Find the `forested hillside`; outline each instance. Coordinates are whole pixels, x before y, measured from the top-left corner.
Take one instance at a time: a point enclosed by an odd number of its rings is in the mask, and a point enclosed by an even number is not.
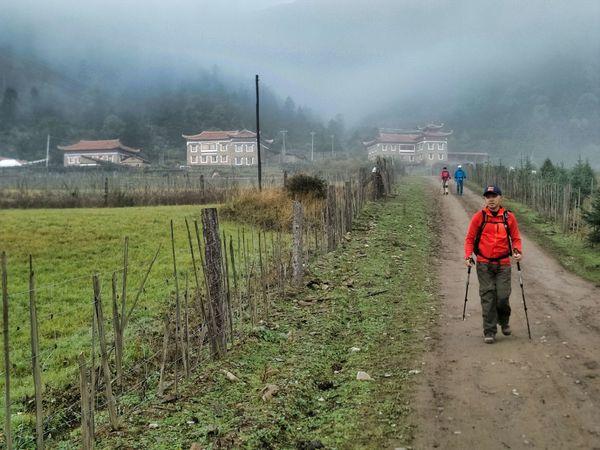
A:
[[[496,162],[500,159],[511,164],[527,156],[532,157],[539,164],[546,156],[557,162],[564,162],[571,167],[580,156],[598,167],[600,152],[600,72],[597,59],[588,58],[584,55],[560,55],[552,60],[510,76],[499,76],[495,74],[477,84],[464,82],[457,84],[455,90],[447,92],[437,92],[425,101],[418,99],[395,103],[384,110],[367,118],[369,123],[383,123],[387,126],[412,125],[433,119],[445,122],[455,133],[449,144],[451,150],[489,152]]]
[[[111,85],[111,77],[83,62],[76,70],[77,78],[64,75],[35,58],[17,55],[5,48],[0,50],[0,79],[2,83],[2,94],[0,106],[0,155],[32,160],[44,158],[47,134],[51,134],[51,160],[60,161],[55,146],[83,139],[101,139],[120,138],[126,145],[142,148],[147,158],[154,162],[176,163],[185,160],[185,146],[181,134],[192,134],[211,129],[255,129],[255,109],[254,74],[249,73],[247,79],[233,80],[220,72],[218,68],[197,71],[194,75],[180,78],[153,76],[136,83],[115,82]],[[309,155],[310,131],[315,131],[315,151],[330,151],[330,134],[337,133],[340,137],[343,132],[343,119],[332,120],[326,125],[312,112],[297,105],[289,96],[284,101],[267,86],[261,84],[261,127],[265,137],[274,139],[273,152],[281,149],[281,130],[287,129],[288,149],[304,155]]]

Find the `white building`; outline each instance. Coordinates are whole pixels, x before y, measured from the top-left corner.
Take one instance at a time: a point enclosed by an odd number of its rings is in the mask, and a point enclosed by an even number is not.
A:
[[[443,131],[443,124],[430,124],[424,127],[420,127],[415,130],[406,131],[381,129],[378,134],[373,140],[363,143],[368,152],[368,156],[370,160],[374,160],[379,156],[396,158],[403,161],[411,163],[423,163],[428,165],[432,165],[440,163],[447,163],[448,159],[448,148],[447,137],[452,134],[452,131],[447,132]]]
[[[192,166],[253,166],[258,164],[258,160],[256,138],[256,133],[248,130],[234,130],[232,131],[202,131],[201,133],[193,135],[181,135],[186,139],[187,159],[187,165]],[[264,141],[268,143],[273,141]]]

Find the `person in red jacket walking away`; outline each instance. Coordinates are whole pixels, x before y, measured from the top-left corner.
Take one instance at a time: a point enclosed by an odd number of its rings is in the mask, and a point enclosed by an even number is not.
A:
[[[448,189],[448,182],[451,178],[450,173],[447,169],[447,167],[443,167],[443,168],[440,174],[440,177],[442,181],[443,195],[447,195],[449,194]]]
[[[476,258],[476,265],[482,309],[483,322],[484,342],[490,344],[494,343],[499,323],[502,333],[507,336],[511,334],[509,323],[511,310],[509,300],[511,289],[511,256],[518,262],[522,257],[522,244],[517,221],[513,213],[503,208],[501,190],[496,186],[488,186],[484,191],[485,207],[473,215],[468,228],[464,247],[466,267],[473,265],[473,254]]]

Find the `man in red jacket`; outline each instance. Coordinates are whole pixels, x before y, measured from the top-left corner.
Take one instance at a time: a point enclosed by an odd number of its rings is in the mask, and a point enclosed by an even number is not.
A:
[[[494,343],[498,323],[504,335],[511,335],[511,330],[509,325],[510,311],[509,298],[511,291],[511,256],[518,262],[522,257],[522,245],[517,221],[513,213],[503,208],[501,190],[495,186],[488,186],[484,191],[485,205],[484,209],[474,214],[469,225],[464,245],[466,266],[470,267],[473,263],[473,253],[477,261],[476,267],[480,286],[479,291],[481,299],[483,320],[484,342],[489,344]]]

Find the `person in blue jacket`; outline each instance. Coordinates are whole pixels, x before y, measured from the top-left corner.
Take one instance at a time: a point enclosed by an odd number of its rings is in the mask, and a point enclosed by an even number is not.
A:
[[[466,178],[466,174],[463,170],[461,165],[458,165],[458,166],[454,174],[454,178],[456,183],[457,190],[457,194],[462,196],[463,194],[463,183]]]

